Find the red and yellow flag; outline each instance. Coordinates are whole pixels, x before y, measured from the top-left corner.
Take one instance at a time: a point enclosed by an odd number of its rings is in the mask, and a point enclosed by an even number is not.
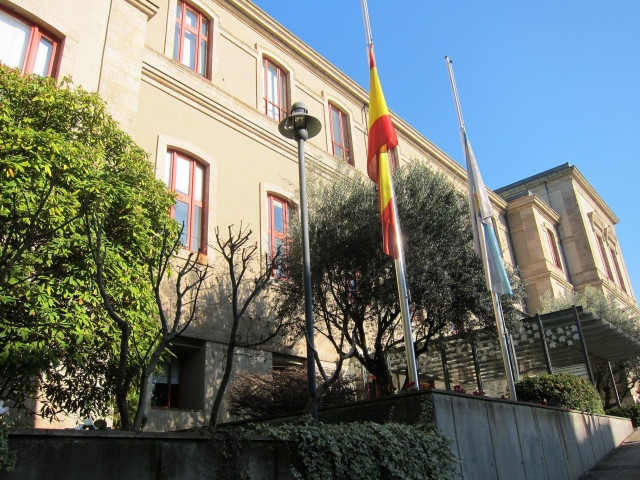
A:
[[[370,77],[369,122],[367,165],[367,171],[370,178],[379,185],[379,204],[382,227],[384,252],[395,259],[399,258],[399,252],[397,242],[394,198],[391,179],[392,171],[388,152],[397,146],[398,142],[382,90],[376,68],[372,43],[369,50]]]

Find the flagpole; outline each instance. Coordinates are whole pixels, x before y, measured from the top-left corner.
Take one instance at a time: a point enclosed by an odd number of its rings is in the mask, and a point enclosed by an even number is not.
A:
[[[409,296],[406,279],[406,269],[403,246],[397,208],[397,205],[389,155],[390,152],[386,152],[387,156],[386,168],[388,168],[388,174],[391,186],[391,196],[394,207],[395,235],[396,244],[398,252],[398,257],[395,261],[395,266],[397,285],[403,326],[403,330],[405,342],[405,352],[407,364],[407,375],[411,389],[419,389],[419,381],[411,321],[409,305]],[[366,37],[367,37],[367,55],[372,55],[373,42],[368,9],[367,0],[361,0],[361,4]]]
[[[395,261],[395,265],[397,284],[402,317],[405,342],[405,353],[407,360],[407,367],[410,389],[419,389],[419,380],[417,368],[417,364],[413,339],[409,305],[409,295],[406,280],[406,271],[404,253],[395,192],[391,170],[390,161],[388,161],[389,175],[391,186],[392,199],[394,207],[394,213],[396,228],[396,243],[398,251],[398,257]]]
[[[484,233],[484,227],[476,225],[476,231],[482,259],[487,286],[491,294],[492,302],[494,311],[503,361],[510,398],[515,401],[517,400],[514,378],[507,338],[507,333],[500,301],[499,293],[494,292],[492,284],[487,250],[487,245]],[[468,175],[472,174],[468,171],[472,168],[468,160],[470,155],[464,122],[460,105],[451,59],[447,56],[445,56],[457,114],[460,127],[460,132],[463,149],[467,163]],[[475,212],[471,210],[471,215],[474,216]],[[470,199],[470,205],[473,200],[474,199]]]

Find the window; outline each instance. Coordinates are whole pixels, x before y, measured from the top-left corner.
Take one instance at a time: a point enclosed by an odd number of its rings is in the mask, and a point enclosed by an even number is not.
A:
[[[288,94],[287,89],[287,76],[284,70],[265,57],[264,62],[264,93],[265,91],[264,102],[265,114],[279,122],[286,117],[288,108],[287,101]]]
[[[600,253],[607,275],[609,279],[613,280],[613,277],[611,269],[610,264],[607,257],[602,238],[598,235],[596,235],[598,246]]]
[[[179,408],[181,405],[181,367],[179,359],[176,357],[170,362],[163,365],[161,372],[153,377],[152,396],[152,407]]]
[[[547,229],[547,235],[553,261],[556,267],[562,269],[562,264],[560,258],[559,252],[554,233],[549,229]]]
[[[380,392],[378,387],[377,378],[373,375],[368,374],[366,378],[365,387],[365,399],[372,399],[380,397]]]
[[[204,343],[200,340],[180,338],[170,346],[172,358],[159,366],[157,373],[152,376],[151,405],[155,408],[176,408],[196,410],[204,409],[205,389],[205,361],[207,353]]]
[[[616,250],[612,247],[610,247],[611,258],[612,258],[616,273],[619,284],[622,289],[625,293],[627,292],[623,278],[621,269],[619,264]]]
[[[18,68],[24,73],[29,74],[33,73],[42,76],[51,76],[58,47],[58,41],[37,26],[12,15],[0,9],[0,62],[12,68]]]
[[[203,76],[207,76],[208,58],[208,49],[210,34],[210,21],[199,12],[186,4],[185,2],[179,0],[176,13],[176,26],[174,42],[174,59],[178,61]]]
[[[340,157],[346,162],[353,165],[353,163],[348,125],[348,119],[345,113],[332,104],[329,104],[330,121],[331,127],[332,151],[333,155]]]
[[[269,194],[268,199],[268,205],[269,211],[268,218],[269,244],[270,254],[272,258],[279,252],[283,252],[286,247],[286,242],[288,231],[289,214],[290,206],[286,201],[274,195]],[[279,277],[284,277],[284,271],[279,267],[273,274]]]
[[[172,210],[173,218],[184,226],[181,239],[183,245],[192,251],[204,251],[205,240],[203,234],[203,213],[205,201],[204,192],[205,168],[194,160],[180,153],[173,151],[168,151],[166,155],[165,174],[164,182],[169,189],[177,193],[176,203]]]

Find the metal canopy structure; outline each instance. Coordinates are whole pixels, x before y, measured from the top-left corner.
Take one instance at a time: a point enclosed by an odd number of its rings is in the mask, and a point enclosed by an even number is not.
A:
[[[583,311],[582,307],[574,307],[578,315],[586,345],[589,354],[604,360],[614,361],[636,356],[640,356],[640,342],[609,323],[599,318],[595,317],[592,313]],[[553,331],[575,323],[575,312],[572,308],[539,316],[545,329]],[[532,318],[524,320],[531,322]]]
[[[543,315],[538,315],[523,319],[523,329],[520,335],[513,337],[513,347],[520,375],[538,375],[548,373],[570,373],[591,380],[589,357],[609,361],[615,361],[640,355],[640,342],[609,323],[578,306]],[[502,358],[495,333],[479,332],[475,337],[475,349],[471,345],[468,339],[453,335],[442,342],[441,346],[420,357],[418,364],[421,384],[433,385],[438,388],[449,389],[458,384],[467,391],[482,390],[489,395],[498,397],[507,393],[507,386]],[[401,356],[390,355],[389,363],[397,378],[398,387],[402,386],[404,370]]]

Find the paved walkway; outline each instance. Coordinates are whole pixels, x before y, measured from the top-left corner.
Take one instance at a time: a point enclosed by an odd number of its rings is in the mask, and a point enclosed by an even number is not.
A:
[[[613,451],[591,470],[584,475],[580,480],[625,480],[640,479],[640,428],[638,428],[617,448]]]

